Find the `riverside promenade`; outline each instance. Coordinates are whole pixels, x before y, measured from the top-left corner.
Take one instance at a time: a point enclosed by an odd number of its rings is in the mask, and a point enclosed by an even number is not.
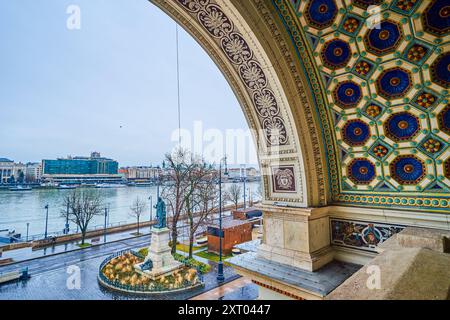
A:
[[[22,261],[76,250],[80,250],[79,244],[81,243],[79,234],[70,235],[64,242],[64,237],[60,237],[55,243],[49,243],[45,247],[41,242],[38,246],[34,246],[30,243],[24,247],[11,250],[4,250],[0,256],[0,266],[9,264],[10,262],[18,262]],[[118,227],[110,228],[106,229],[106,237],[104,230],[97,230],[92,233],[87,234],[86,242],[94,246],[100,245],[106,243],[129,239],[136,237],[135,233],[137,232],[136,224],[129,224],[120,227],[122,231],[118,231]],[[142,235],[150,235],[150,230],[155,221],[150,222],[142,222],[138,232]],[[223,212],[224,218],[230,218],[231,216],[230,206],[225,207],[226,211]],[[182,236],[186,232],[183,228],[179,228]],[[218,219],[218,214],[213,214],[213,219]],[[179,223],[183,223],[186,219],[181,219]]]

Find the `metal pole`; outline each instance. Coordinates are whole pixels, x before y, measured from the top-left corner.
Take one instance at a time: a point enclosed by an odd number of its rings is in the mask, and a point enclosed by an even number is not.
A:
[[[161,177],[161,173],[159,169],[158,170],[157,185],[157,201],[159,200],[160,194],[160,187]]]
[[[46,218],[45,233],[44,238],[47,239],[48,231],[48,216],[49,210],[49,206],[48,203],[45,207],[46,211]]]
[[[245,175],[243,180],[244,190],[244,211],[246,208],[246,179]]]
[[[28,242],[29,230],[29,224],[31,223],[27,223],[27,227],[26,238],[26,242]]]
[[[105,206],[104,215],[105,216],[104,223],[104,243],[106,243],[107,231],[107,220],[108,210]]]
[[[150,222],[152,222],[153,218],[152,214],[153,210],[152,200],[152,196],[151,194],[149,198],[150,202]]]
[[[70,203],[68,200],[67,204],[66,213],[66,222],[65,227],[64,234],[68,234],[69,232],[69,207]]]
[[[223,282],[224,280],[223,266],[222,255],[223,238],[222,221],[222,161],[221,159],[219,166],[219,255],[218,270],[217,281],[219,282]]]

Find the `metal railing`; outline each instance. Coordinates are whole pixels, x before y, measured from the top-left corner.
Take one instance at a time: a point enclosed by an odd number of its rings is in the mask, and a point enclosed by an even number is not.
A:
[[[27,241],[27,237],[22,235],[20,238],[17,238],[18,242],[29,242],[34,241],[41,240],[45,239],[45,234],[44,233],[40,234],[28,235],[28,239]],[[59,237],[61,236],[72,235],[80,233],[78,229],[76,228],[72,229],[69,233],[65,233],[62,231],[58,231],[48,232],[47,234],[47,238]],[[107,224],[107,229],[115,227],[118,227],[123,226],[129,224],[133,224],[132,222],[122,221],[118,222],[116,222]],[[105,225],[101,225],[96,225],[87,229],[87,232],[89,232],[101,230],[105,229]]]

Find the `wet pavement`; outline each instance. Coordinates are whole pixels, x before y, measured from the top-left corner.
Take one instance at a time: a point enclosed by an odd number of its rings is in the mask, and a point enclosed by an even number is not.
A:
[[[36,258],[48,256],[55,254],[67,252],[80,249],[79,245],[81,242],[81,240],[50,246],[43,248],[33,250],[31,247],[6,251],[3,252],[0,259],[6,259],[11,258],[15,262],[17,262]],[[87,238],[86,241],[88,243],[92,243],[93,246],[101,244],[113,242],[121,240],[129,239],[135,237],[133,234],[138,230],[134,229],[124,231],[106,235],[106,239],[104,236],[99,236],[91,238]],[[144,235],[150,235],[150,227],[140,227],[140,233]]]
[[[34,250],[30,247],[1,252],[0,260],[9,258],[16,262],[59,254],[76,250],[80,250],[79,244],[81,243],[81,240],[71,242],[58,244]],[[92,244],[92,246],[96,246],[118,241],[133,239],[135,236],[133,235],[138,229],[132,229],[119,232],[107,234],[106,237],[102,235],[100,236],[86,238],[86,242]],[[179,227],[179,241],[188,239],[188,230],[183,220],[181,220]],[[150,234],[151,230],[149,226],[145,227],[141,227],[139,231],[143,236],[147,236],[146,240]],[[231,212],[227,210],[224,214],[224,219],[231,219]],[[199,228],[198,232],[207,231]],[[217,218],[214,214],[213,218]],[[207,228],[203,226],[204,229]]]
[[[217,264],[211,261],[212,271],[204,276],[205,286],[180,293],[155,295],[143,297],[128,296],[107,290],[100,286],[97,280],[98,269],[102,261],[114,252],[129,249],[138,249],[148,246],[150,239],[149,235],[138,238],[130,239],[70,252],[50,256],[0,267],[0,273],[18,270],[28,266],[31,277],[28,281],[21,281],[0,285],[0,300],[124,300],[136,299],[167,300],[181,300],[188,299],[217,287],[218,285],[216,278],[217,272]],[[80,289],[72,289],[71,274],[67,271],[73,266],[80,268]],[[239,278],[231,267],[224,266],[226,283]]]

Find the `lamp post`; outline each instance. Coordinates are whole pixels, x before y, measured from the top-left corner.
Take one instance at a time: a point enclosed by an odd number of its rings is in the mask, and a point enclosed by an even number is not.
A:
[[[49,206],[48,204],[44,207],[46,210],[46,217],[45,232],[44,238],[47,239],[48,231],[48,218],[49,210]]]
[[[157,199],[159,199],[160,195],[160,191],[161,175],[161,170],[160,166],[157,166],[158,171],[157,182]]]
[[[150,222],[152,222],[153,218],[152,211],[153,213],[153,204],[152,195],[150,195],[148,199],[150,202]]]
[[[228,175],[227,169],[226,156],[220,161],[219,168],[219,256],[217,281],[222,282],[225,280],[223,270],[223,263],[222,258],[223,254],[222,249],[223,251],[223,239],[222,218],[222,160],[224,163],[225,170],[224,175]]]
[[[28,222],[27,223],[26,239],[26,242],[28,242],[29,232],[29,227],[30,223]]]
[[[65,225],[64,234],[68,234],[70,229],[69,228],[69,211],[70,203],[68,200],[67,204],[66,213],[66,221]]]
[[[105,207],[104,212],[104,243],[106,243],[107,233],[107,223],[108,209],[109,208]]]
[[[246,167],[244,164],[243,177],[243,181],[244,197],[244,211],[246,208]]]

